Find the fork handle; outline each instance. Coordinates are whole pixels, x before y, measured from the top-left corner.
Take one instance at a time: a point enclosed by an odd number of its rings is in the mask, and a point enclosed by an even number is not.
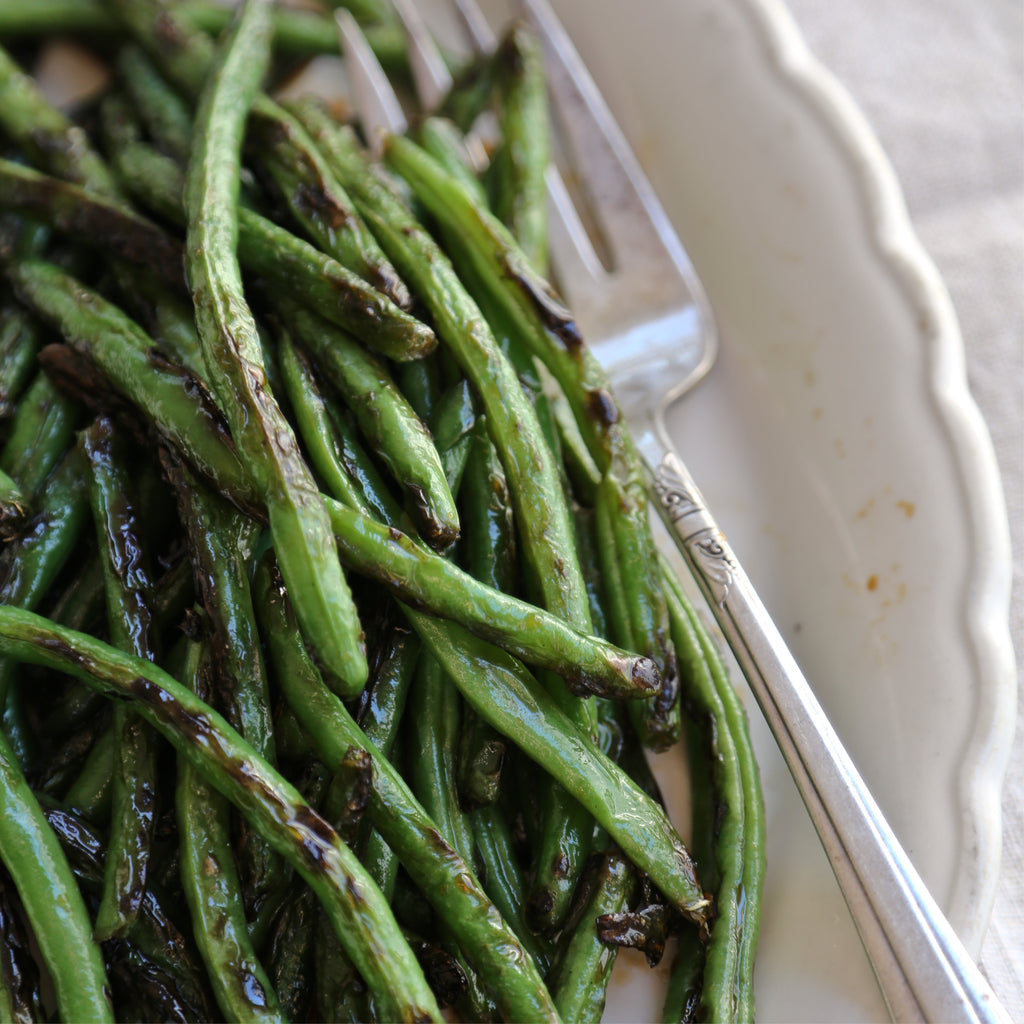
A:
[[[1007,1022],[1011,1020],[924,885],[883,816],[746,575],[707,508],[687,468],[677,454],[667,450],[658,464],[647,463],[658,508],[705,596],[763,712],[812,819],[859,932],[892,1017],[896,1021]]]

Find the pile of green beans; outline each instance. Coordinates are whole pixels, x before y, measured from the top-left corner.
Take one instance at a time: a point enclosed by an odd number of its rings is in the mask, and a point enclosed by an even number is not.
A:
[[[640,463],[605,378],[548,280],[544,176],[550,150],[542,59],[527,28],[512,25],[495,54],[458,68],[444,117],[421,118],[374,163],[358,130],[318,98],[275,95],[305,58],[337,50],[330,9],[295,11],[247,0],[236,11],[200,0],[4,0],[0,19],[0,1019],[15,1021],[405,1021],[438,1020],[600,1021],[617,955],[672,962],[663,1020],[750,1020],[764,858],[764,808],[743,707],[685,586],[657,551]],[[57,109],[30,73],[58,29],[108,69],[108,79],[81,110]],[[400,84],[409,73],[402,31],[386,0],[349,0],[381,62]],[[692,820],[670,821],[646,752],[667,750],[691,786]],[[467,164],[463,133],[486,111],[494,136],[487,168]]]

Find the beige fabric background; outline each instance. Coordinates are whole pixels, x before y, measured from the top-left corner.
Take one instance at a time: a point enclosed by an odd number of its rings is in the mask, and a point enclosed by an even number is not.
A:
[[[989,425],[1002,473],[1011,526],[1015,576],[1011,617],[1020,683],[1024,684],[1024,5],[1018,0],[785,0],[814,53],[842,81],[868,117],[897,171],[918,236],[937,264],[951,293],[965,340],[969,385]],[[1003,864],[995,908],[982,951],[981,964],[1013,1020],[1024,1022],[1024,694],[1019,699],[1015,746],[1005,791]]]

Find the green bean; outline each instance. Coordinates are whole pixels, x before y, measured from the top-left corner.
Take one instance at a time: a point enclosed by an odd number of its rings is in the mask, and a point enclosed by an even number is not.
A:
[[[208,623],[208,643],[214,673],[218,708],[248,743],[272,765],[277,759],[270,705],[268,674],[261,651],[250,586],[254,548],[263,527],[206,487],[180,461],[164,457],[164,470],[174,486],[188,539],[197,592],[201,598]],[[256,911],[282,882],[283,865],[261,838],[243,827],[238,844],[238,868],[245,881],[246,907]]]
[[[436,327],[480,395],[489,434],[499,453],[514,501],[524,560],[537,585],[543,606],[585,632],[592,632],[588,602],[557,465],[535,410],[520,388],[517,373],[498,348],[490,328],[451,271],[451,264],[419,226],[409,222],[407,213],[360,166],[349,136],[339,131],[330,153],[353,174],[352,191],[357,201],[365,197],[364,215],[412,287],[431,309]],[[561,865],[567,848],[579,848],[582,812],[560,804],[553,808],[554,827],[548,831],[549,844],[557,852],[542,859],[544,866]],[[406,138],[389,139],[388,160],[408,180],[412,167],[432,160]],[[556,685],[552,690],[581,727],[593,729],[592,709]],[[570,863],[560,886],[567,899],[577,865]],[[370,202],[379,206],[379,212],[370,211]],[[570,842],[566,830],[578,833]]]
[[[559,489],[557,468],[540,432],[534,411],[521,392],[516,375],[495,345],[491,332],[455,277],[449,261],[415,219],[369,169],[350,135],[340,130],[332,135],[330,148],[324,143],[325,155],[389,257],[431,313],[437,331],[471,381],[483,404],[489,431],[501,457],[517,505],[525,555],[544,584],[547,607],[579,628],[589,632],[589,613],[571,538],[571,527]],[[398,151],[405,140],[394,139],[391,152]]]
[[[23,396],[11,423],[9,432],[0,455],[0,468],[15,481],[26,498],[33,499],[72,441],[79,408],[75,402],[59,392],[53,382],[45,373],[38,373]]]
[[[705,947],[696,929],[686,929],[680,934],[665,996],[661,1018],[662,1024],[691,1024],[698,1020],[701,986],[701,976],[704,964]]]
[[[551,952],[546,942],[532,931],[524,917],[525,885],[513,846],[513,840],[507,823],[500,809],[494,805],[481,807],[471,812],[476,851],[483,868],[484,888],[504,918],[513,928],[541,973],[546,975],[550,964]],[[568,1021],[574,1018],[563,1015]]]
[[[71,628],[85,631],[101,622],[105,613],[105,587],[104,568],[98,554],[93,554],[74,576],[65,588],[48,606],[45,613],[49,618]],[[82,687],[82,692],[86,692],[87,688]]]
[[[513,514],[507,480],[493,445],[488,438],[479,435],[474,441],[460,494],[466,517],[464,558],[467,571],[477,580],[497,590],[511,592],[514,588],[517,559]]]
[[[461,131],[468,132],[480,115],[491,106],[495,81],[495,64],[492,55],[474,55],[458,70],[451,88],[439,107],[439,113],[452,120]]]
[[[159,1019],[209,1019],[213,1013],[204,975],[192,949],[166,912],[167,900],[165,893],[158,898],[151,885],[145,895],[136,924],[128,940],[120,940],[113,949],[109,945],[106,950],[116,1006],[120,1009],[119,991],[127,987],[123,982],[119,985],[118,968],[123,966],[137,975],[145,968],[152,977],[154,964],[158,965],[159,975],[174,988],[170,1007],[178,1014],[166,1013]],[[55,833],[81,888],[88,894],[98,893],[103,885],[106,840],[78,815],[43,796],[41,803],[47,821]],[[136,959],[139,955],[144,959],[140,964]]]
[[[87,492],[82,462],[77,450],[72,449],[64,457],[39,494],[37,512],[28,527],[20,536],[0,550],[0,604],[31,609],[36,608],[69,558],[88,517]],[[4,705],[9,696],[13,664],[0,657],[0,708]]]
[[[126,655],[94,638],[66,629],[32,613],[0,605],[0,655],[28,661],[70,673],[105,694],[131,700],[143,716],[175,746],[176,750],[222,792],[312,886],[328,913],[341,940],[380,1001],[384,1013],[396,1020],[438,1019],[439,1014],[418,967],[380,895],[351,854],[325,822],[302,801],[297,791],[245,743],[221,717],[154,664]]]
[[[155,657],[152,617],[147,601],[151,583],[145,552],[139,538],[139,514],[121,447],[111,419],[100,417],[82,434],[80,444],[89,464],[91,503],[104,572],[108,623],[112,641],[120,649],[147,660]],[[99,940],[125,935],[134,925],[147,884],[149,850],[152,842],[154,806],[156,799],[156,753],[153,736],[135,713],[122,706],[115,707],[113,730],[116,737],[115,771],[111,793],[112,807],[110,843],[106,859],[104,885],[94,928]]]
[[[0,37],[15,39],[47,35],[58,25],[62,33],[79,33],[108,37],[117,32],[120,23],[113,13],[104,7],[102,0],[7,0],[0,8]],[[282,55],[307,56],[337,53],[337,32],[332,20],[311,11],[279,7],[272,12],[274,50]],[[400,27],[391,22],[366,23],[362,28],[374,52],[389,71],[408,74],[404,40]],[[175,7],[175,13],[189,26],[214,35],[220,33],[230,22],[231,8],[212,0],[181,0]]]
[[[362,496],[363,501],[371,507],[374,517],[382,522],[399,527],[408,523],[408,518],[396,499],[391,493],[381,472],[361,444],[354,427],[336,405],[328,404],[328,411],[340,443],[346,469]]]
[[[239,209],[238,256],[247,272],[267,279],[285,294],[339,326],[351,331],[367,346],[396,361],[421,358],[436,347],[436,337],[430,328],[410,315],[328,255],[252,210]],[[144,203],[172,221],[181,221],[183,176],[176,163],[145,144],[138,143],[120,150],[113,159],[125,186]]]
[[[474,839],[471,819],[461,808],[456,777],[456,759],[461,713],[461,697],[434,658],[428,655],[419,660],[415,683],[410,692],[406,733],[407,779],[424,810],[437,825],[443,838],[468,865],[474,863]],[[474,1020],[492,1019],[493,1011],[476,973],[468,963],[463,965],[464,989],[458,999],[461,1015]],[[446,947],[451,946],[458,961],[462,958],[447,926],[438,929]]]
[[[112,800],[117,740],[113,729],[108,729],[97,738],[82,768],[65,793],[64,801],[67,806],[92,822],[101,822],[109,817]]]
[[[119,301],[123,303],[125,311],[143,327],[158,348],[167,353],[170,359],[198,376],[203,374],[204,368],[190,300],[176,293],[160,279],[144,268],[119,261],[112,268],[118,287]]]
[[[56,267],[40,261],[23,261],[6,269],[20,296],[38,315],[54,325],[75,349],[88,357],[118,390],[141,409],[163,435],[202,473],[217,482],[242,508],[260,508],[260,500],[229,438],[220,413],[200,380],[161,357],[143,331],[118,309]]]
[[[507,748],[504,738],[468,709],[464,709],[458,752],[458,793],[461,802],[469,808],[476,808],[495,804],[499,799],[501,788],[501,773]]]
[[[583,1022],[599,1022],[604,1010],[608,981],[617,956],[615,947],[603,944],[595,939],[595,923],[602,915],[619,913],[627,908],[635,887],[636,878],[631,864],[614,848],[601,856],[596,876],[587,879],[590,889],[577,927],[572,930],[570,940],[562,949],[552,969],[550,981],[556,1002],[564,1019]]]
[[[17,895],[11,882],[4,871],[4,877],[0,878],[0,933],[5,938],[0,953],[0,1016],[13,1024],[30,1024],[44,1018],[43,999],[39,976],[30,947],[31,940],[16,909]]]
[[[141,47],[130,44],[121,47],[117,54],[116,65],[119,77],[124,84],[145,127],[160,149],[176,160],[187,161],[191,145],[192,121],[191,111],[183,98],[169,85]]]
[[[458,940],[465,956],[488,982],[506,1017],[517,1020],[553,1019],[554,1015],[547,994],[531,960],[482,892],[469,866],[443,840],[435,824],[416,801],[403,780],[355,724],[343,705],[328,691],[306,653],[287,604],[286,597],[274,584],[269,566],[262,562],[257,578],[264,635],[278,669],[277,677],[290,706],[306,727],[321,759],[328,763],[339,760],[350,746],[368,751],[372,760],[372,786],[369,813],[385,841],[393,848],[406,869]]]
[[[546,274],[548,258],[546,173],[550,157],[550,137],[548,105],[542,54],[537,36],[522,24],[514,24],[501,41],[494,55],[501,145],[495,159],[502,187],[495,191],[496,202],[495,213],[505,224],[534,268],[541,274]]]
[[[639,649],[654,659],[664,671],[667,684],[674,680],[666,608],[649,520],[646,487],[641,463],[611,395],[607,375],[582,340],[575,322],[536,272],[503,225],[439,166],[407,139],[389,139],[388,161],[409,183],[420,200],[449,236],[460,242],[450,253],[460,267],[472,268],[473,276],[514,326],[519,343],[544,364],[562,388],[571,405],[591,454],[606,477],[618,524],[619,547],[629,544],[622,557],[629,560],[631,571],[624,577],[635,633],[642,643]]]
[[[477,415],[473,393],[468,381],[462,378],[441,394],[434,404],[430,420],[430,431],[434,438],[446,480],[452,494],[459,492],[474,436],[479,433],[478,426],[481,422]]]
[[[504,651],[474,637],[458,624],[434,619],[411,609],[407,611],[418,634],[453,679],[468,703],[560,782],[601,824],[640,870],[646,871],[673,906],[702,926],[705,922],[709,903],[699,885],[691,857],[661,807],[654,802],[612,762],[603,757],[519,663]]]
[[[257,958],[249,936],[236,863],[230,842],[229,803],[188,760],[179,761],[175,803],[180,840],[182,889],[191,914],[195,940],[207,968],[218,1005],[228,1021],[279,1021],[280,1011],[276,993]],[[193,644],[181,677],[199,697],[208,696],[210,664],[205,648]]]
[[[584,636],[567,626],[562,620],[534,606],[487,587],[405,534],[324,497],[342,561],[359,572],[370,575],[404,599],[436,614],[463,622],[479,635],[497,643],[531,663],[558,673],[574,691],[626,698],[652,692],[657,687],[657,675],[650,660],[633,656],[595,637]]]
[[[268,390],[255,323],[245,300],[236,253],[238,229],[237,203],[241,144],[246,116],[268,61],[269,7],[267,0],[247,0],[201,97],[195,125],[197,141],[190,158],[185,187],[187,222],[187,269],[196,309],[196,320],[209,381],[222,403],[241,457],[265,500],[272,535],[286,580],[291,582],[299,618],[342,692],[353,697],[364,685],[368,671],[358,620],[351,594],[332,549],[327,518],[311,475],[299,453],[291,428]]]
[[[351,201],[300,122],[284,108],[265,97],[260,97],[255,104],[249,121],[247,141],[257,167],[273,182],[277,194],[308,237],[322,250],[387,296],[401,308],[408,308],[411,300],[407,289],[360,218]]]
[[[226,719],[260,755],[273,764],[276,760],[267,671],[261,654],[250,585],[255,546],[261,531],[260,524],[237,510],[198,480],[184,465],[165,461],[164,468],[173,485],[188,540],[196,587],[209,620],[208,640],[217,684],[216,691]]]
[[[465,137],[452,120],[438,116],[425,118],[418,131],[418,140],[425,150],[451,174],[459,179],[465,188],[473,193],[480,202],[487,203],[487,197],[485,187],[473,169],[473,157],[467,145]]]
[[[306,353],[294,345],[288,332],[282,329],[278,331],[279,356],[285,391],[292,409],[298,433],[302,440],[311,463],[328,493],[347,507],[370,513],[370,506],[352,480],[345,466],[343,451],[329,412],[327,404]]]
[[[758,938],[764,869],[764,821],[763,798],[743,707],[718,653],[674,574],[663,562],[676,647],[687,660],[688,697],[714,720],[710,730],[716,769],[715,792],[726,805],[727,821],[719,826],[715,839],[715,857],[720,875],[716,898],[717,916],[707,950],[701,1000],[702,1007],[724,1019],[754,1020],[752,973]]]
[[[9,54],[0,47],[0,129],[36,162],[56,176],[83,186],[104,196],[117,197],[120,191],[102,159],[92,147],[85,132],[48,101],[33,80],[21,70]]]
[[[416,681],[410,692],[408,745],[410,785],[427,814],[437,823],[445,840],[468,863],[473,863],[473,836],[471,822],[460,806],[455,774],[455,754],[460,725],[460,701],[458,693],[434,658],[424,656],[419,662]]]
[[[358,723],[364,734],[385,758],[389,758],[396,741],[420,653],[420,645],[415,636],[402,629],[396,630],[389,645],[387,654],[361,699],[358,714]],[[357,842],[357,850],[361,860],[389,900],[393,895],[398,863],[394,853],[369,821],[364,821],[362,832]]]
[[[431,434],[397,389],[386,367],[367,353],[345,332],[297,306],[280,303],[283,319],[314,358],[319,368],[339,393],[352,414],[367,443],[374,450],[405,494],[407,508],[428,543],[442,549],[454,542],[459,532],[458,514]]]
[[[274,989],[278,992],[282,1013],[285,1019],[295,1021],[308,1019],[308,1010],[312,995],[312,960],[314,935],[317,919],[317,908],[314,894],[305,886],[281,909],[265,958]]]
[[[64,854],[37,801],[20,770],[7,740],[0,734],[0,859],[10,872],[32,927],[36,942],[52,979],[59,1011],[65,1020],[114,1021],[100,949],[94,940],[89,915]],[[4,606],[0,614],[17,615],[18,610]]]
[[[38,327],[23,309],[13,305],[5,305],[0,311],[0,418],[7,418],[13,414],[23,392],[35,369],[35,361],[40,342]]]
[[[18,484],[7,474],[0,470],[0,541],[12,539],[20,532],[30,515],[30,505]]]

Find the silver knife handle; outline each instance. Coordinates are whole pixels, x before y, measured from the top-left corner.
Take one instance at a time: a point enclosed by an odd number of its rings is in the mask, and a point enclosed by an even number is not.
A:
[[[685,464],[674,452],[665,451],[656,465],[648,465],[658,508],[699,585],[769,725],[813,821],[868,954],[894,1021],[1006,1022],[1010,1019],[926,888],[895,837],[705,503]]]

